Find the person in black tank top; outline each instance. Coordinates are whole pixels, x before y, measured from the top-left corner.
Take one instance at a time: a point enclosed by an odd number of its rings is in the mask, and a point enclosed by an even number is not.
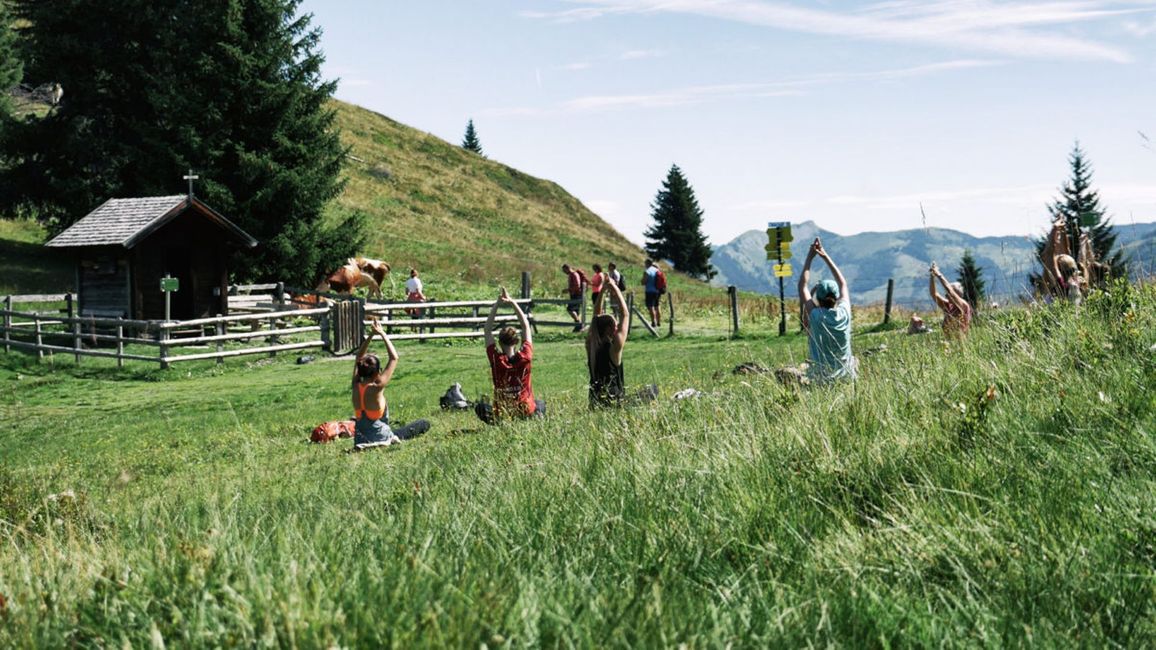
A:
[[[604,313],[595,317],[589,330],[586,343],[589,378],[589,395],[591,407],[620,405],[625,395],[622,353],[629,331],[629,319],[623,319],[621,323],[611,313]],[[625,303],[620,289],[613,282],[606,282],[603,291],[610,293],[618,313],[626,313]]]

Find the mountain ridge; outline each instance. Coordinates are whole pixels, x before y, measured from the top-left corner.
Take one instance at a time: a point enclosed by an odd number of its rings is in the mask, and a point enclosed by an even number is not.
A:
[[[785,295],[795,297],[798,277],[809,243],[818,235],[847,279],[856,302],[875,303],[885,300],[888,279],[895,279],[894,303],[915,307],[929,305],[927,268],[931,261],[937,261],[949,279],[954,279],[964,249],[971,251],[987,282],[988,293],[995,301],[1029,295],[1027,273],[1037,270],[1034,238],[1026,236],[999,236],[979,237],[947,228],[928,228],[893,231],[870,231],[844,236],[823,229],[812,220],[792,225],[791,263],[795,274],[784,281]],[[712,282],[717,286],[733,285],[742,290],[764,293],[777,293],[778,287],[764,249],[767,237],[764,230],[751,230],[714,249],[711,261],[719,272]],[[1156,260],[1156,223],[1115,225],[1119,246],[1132,255],[1136,271],[1150,273]],[[812,274],[817,278],[828,277],[824,264],[813,264]]]

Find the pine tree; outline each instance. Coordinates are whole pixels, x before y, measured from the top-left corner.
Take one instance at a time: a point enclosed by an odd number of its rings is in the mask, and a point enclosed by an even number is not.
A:
[[[471,118],[467,125],[463,141],[461,145],[462,148],[480,155],[484,155],[483,149],[477,136],[475,128]]]
[[[962,284],[964,291],[964,297],[971,306],[974,312],[985,299],[985,281],[982,276],[982,270],[977,264],[969,249],[965,250],[957,271],[957,280]]]
[[[192,0],[118,0],[96,3],[85,0],[18,0],[19,12],[31,24],[26,30],[27,73],[37,82],[59,82],[69,99],[42,119],[29,121],[15,129],[12,148],[18,159],[6,179],[21,192],[2,200],[33,206],[53,231],[59,231],[110,197],[174,194],[185,190],[181,176],[191,167],[202,177],[195,193],[258,239],[260,247],[237,257],[232,267],[239,278],[308,283],[325,267],[357,251],[364,233],[358,214],[335,226],[326,225],[321,210],[341,190],[340,171],[345,153],[334,127],[335,113],[327,104],[336,86],[320,78],[319,30],[310,27],[310,15],[298,15],[299,0],[239,0],[207,4]]]
[[[1078,253],[1080,227],[1086,223],[1093,251],[1099,263],[1107,266],[1110,277],[1127,277],[1127,261],[1122,251],[1115,247],[1116,234],[1100,202],[1098,192],[1092,189],[1092,168],[1077,141],[1069,157],[1071,176],[1062,186],[1060,196],[1047,207],[1052,221],[1062,218],[1067,228],[1074,256]],[[1036,241],[1037,255],[1043,251],[1047,236]],[[1040,287],[1040,275],[1033,273],[1030,279],[1035,286]]]
[[[647,252],[655,259],[667,259],[674,265],[675,269],[688,275],[709,279],[717,273],[710,264],[711,248],[701,231],[703,212],[696,200],[694,192],[677,165],[672,165],[651,207],[654,224],[644,232]]]

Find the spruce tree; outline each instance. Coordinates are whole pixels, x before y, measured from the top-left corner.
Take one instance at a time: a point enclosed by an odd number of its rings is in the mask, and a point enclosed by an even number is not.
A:
[[[701,231],[703,212],[697,202],[693,190],[677,165],[672,165],[651,207],[654,224],[645,231],[646,251],[655,259],[667,259],[674,265],[675,269],[688,275],[708,279],[717,273],[710,264],[711,248]]]
[[[1098,262],[1107,266],[1110,277],[1127,277],[1127,261],[1122,251],[1115,247],[1116,234],[1100,202],[1098,192],[1092,189],[1092,169],[1085,153],[1077,141],[1069,157],[1071,176],[1061,187],[1060,196],[1047,207],[1052,220],[1061,219],[1065,223],[1074,256],[1078,256],[1079,233],[1082,226],[1086,225],[1092,248]],[[1036,241],[1037,255],[1044,250],[1046,236]],[[1035,286],[1040,287],[1040,275],[1033,273],[1030,279]]]
[[[64,228],[108,198],[180,193],[187,187],[181,177],[189,167],[202,176],[195,193],[259,240],[259,248],[239,255],[232,267],[239,278],[310,283],[323,268],[357,251],[364,234],[359,215],[335,226],[324,223],[322,208],[342,190],[339,175],[344,155],[328,103],[336,84],[320,78],[319,30],[310,26],[310,15],[298,15],[299,0],[238,0],[206,4],[191,0],[118,0],[96,3],[85,0],[19,0],[19,11],[29,22],[26,41],[28,72],[35,82],[59,82],[69,100],[42,119],[28,121],[15,130],[12,147],[17,159],[7,179],[19,192],[1,199],[36,207],[53,232]]]
[[[476,133],[476,131],[471,118],[467,125],[463,141],[461,145],[462,148],[480,155],[484,155],[482,147]]]
[[[962,284],[964,291],[964,297],[975,311],[985,298],[985,281],[982,276],[982,270],[977,264],[969,249],[965,250],[957,271],[957,280]]]

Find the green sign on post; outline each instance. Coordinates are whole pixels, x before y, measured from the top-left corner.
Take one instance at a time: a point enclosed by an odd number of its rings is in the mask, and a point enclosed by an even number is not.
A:
[[[793,270],[788,261],[792,258],[790,244],[793,240],[790,222],[769,222],[767,230],[768,242],[765,248],[768,261],[776,261],[773,267],[774,275],[779,280],[781,317],[779,332],[780,336],[785,335],[786,328],[785,315],[784,278],[793,275]]]
[[[160,290],[167,293],[179,291],[179,278],[165,276],[160,279]]]

